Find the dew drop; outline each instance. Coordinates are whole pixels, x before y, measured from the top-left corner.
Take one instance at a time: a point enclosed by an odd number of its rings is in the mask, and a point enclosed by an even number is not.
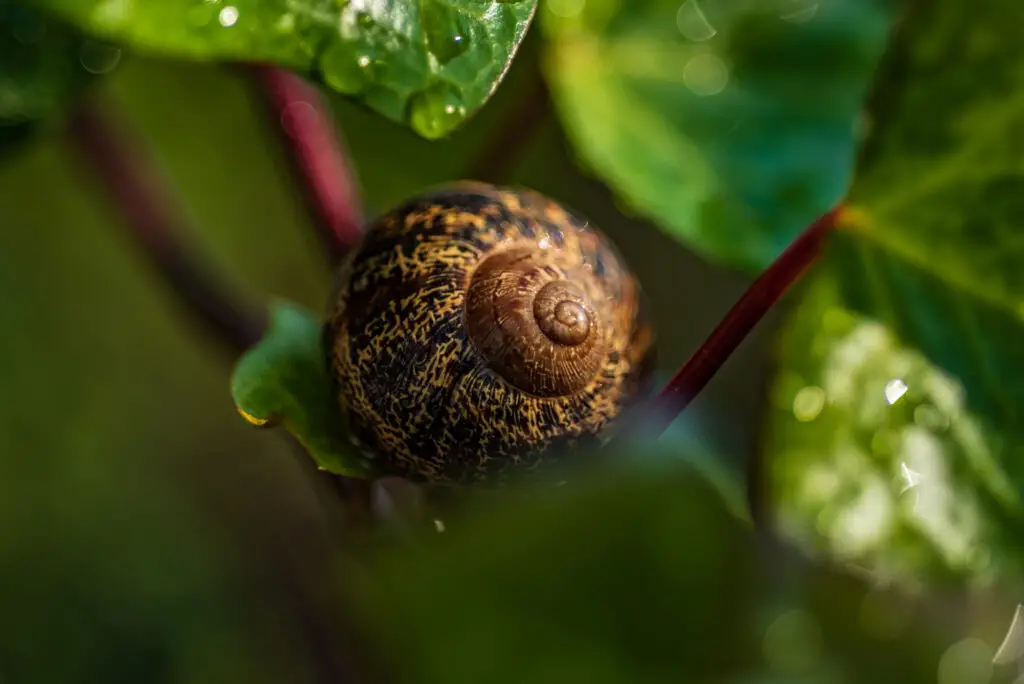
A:
[[[920,484],[923,476],[918,472],[910,468],[905,462],[900,462],[900,473],[899,478],[901,486],[899,494],[902,495]]]
[[[888,404],[893,405],[903,397],[909,389],[907,384],[900,378],[894,378],[887,383],[883,391]]]
[[[320,58],[320,69],[326,84],[343,94],[354,95],[362,93],[373,80],[374,56],[370,50],[356,43],[339,40],[326,50]]]
[[[445,64],[465,53],[469,46],[470,27],[462,15],[453,13],[449,15],[438,13],[424,16],[424,27],[429,51],[436,57],[441,64]]]
[[[218,20],[221,25],[226,28],[232,27],[237,23],[239,16],[239,12],[237,8],[233,6],[225,6],[220,12],[218,16]]]
[[[447,84],[437,84],[413,96],[410,101],[408,119],[414,130],[426,139],[436,139],[442,137],[454,129],[466,116],[465,106],[454,89]]]

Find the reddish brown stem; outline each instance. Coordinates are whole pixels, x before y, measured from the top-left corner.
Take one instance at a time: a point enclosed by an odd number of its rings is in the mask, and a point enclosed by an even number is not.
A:
[[[334,124],[326,100],[319,90],[299,76],[289,71],[271,66],[256,65],[250,67],[264,99],[269,113],[287,151],[289,159],[300,181],[310,213],[332,264],[338,262],[343,254],[358,241],[362,233],[363,213],[357,179],[348,161],[347,150]]]
[[[704,343],[682,366],[654,400],[647,415],[643,418],[644,434],[651,437],[659,436],[704,388],[757,324],[793,283],[800,278],[817,258],[827,234],[835,222],[841,208],[836,208],[824,215],[808,227],[754,282],[732,308]]]
[[[120,119],[96,102],[84,102],[71,116],[68,130],[69,140],[92,178],[100,185],[116,208],[129,235],[138,243],[141,252],[163,276],[164,282],[180,301],[184,310],[200,323],[233,359],[259,341],[266,324],[265,316],[256,313],[243,298],[233,292],[204,266],[187,244],[188,224],[176,209],[177,205],[166,180],[158,173],[154,162]],[[338,477],[318,470],[303,449],[299,459],[300,466],[317,486],[317,494],[333,493],[346,505],[350,523],[368,526],[369,507],[365,501],[369,484]],[[332,507],[337,503],[324,495],[323,504]]]
[[[96,102],[84,101],[71,115],[68,130],[70,143],[78,153],[91,178],[99,184],[117,208],[130,236],[139,243],[142,252],[163,276],[165,282],[191,315],[234,356],[259,341],[266,320],[204,266],[182,238],[187,232],[187,220],[175,210],[177,204],[138,141],[131,136],[126,125]]]

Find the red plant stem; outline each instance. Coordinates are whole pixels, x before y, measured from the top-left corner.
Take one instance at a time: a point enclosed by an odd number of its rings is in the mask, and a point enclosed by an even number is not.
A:
[[[726,315],[704,343],[681,367],[654,400],[643,420],[644,435],[656,437],[663,433],[675,419],[699,394],[762,318],[782,296],[806,271],[818,257],[827,234],[834,225],[841,208],[837,207],[814,222],[761,274]]]
[[[269,66],[255,65],[250,67],[264,99],[269,113],[288,153],[290,161],[300,180],[309,210],[331,263],[337,263],[348,249],[358,242],[362,233],[363,212],[357,179],[348,161],[347,150],[335,126],[326,100],[319,90],[299,76],[287,70]]]
[[[131,136],[125,123],[105,108],[93,102],[83,102],[71,115],[68,131],[69,141],[90,174],[106,193],[119,212],[126,229],[189,314],[200,323],[233,359],[258,342],[266,326],[266,317],[255,312],[244,299],[232,292],[203,266],[186,243],[187,223],[176,209],[175,198],[138,140]],[[333,510],[337,502],[324,494],[332,492],[340,501],[354,525],[368,526],[369,507],[367,503],[369,483],[339,477],[318,470],[303,449],[298,461],[304,472],[315,484],[322,503]]]
[[[71,115],[68,127],[69,140],[94,181],[99,184],[119,210],[122,222],[187,311],[234,356],[258,342],[266,323],[264,317],[253,310],[245,299],[234,293],[205,268],[183,239],[187,232],[187,221],[175,209],[177,204],[140,144],[129,133],[126,125],[100,104],[85,100]]]

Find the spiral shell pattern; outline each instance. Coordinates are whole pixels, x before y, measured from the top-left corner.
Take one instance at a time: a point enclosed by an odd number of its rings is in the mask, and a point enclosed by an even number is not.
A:
[[[607,239],[577,216],[536,192],[465,182],[426,192],[376,220],[340,269],[324,328],[324,341],[331,375],[349,431],[390,473],[416,481],[456,485],[500,483],[517,474],[529,472],[607,430],[644,390],[653,361],[653,337],[637,282]]]

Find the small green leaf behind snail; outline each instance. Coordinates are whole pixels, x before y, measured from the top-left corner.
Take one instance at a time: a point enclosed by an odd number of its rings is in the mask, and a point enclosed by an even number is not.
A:
[[[418,482],[457,485],[492,485],[535,470],[604,434],[645,391],[653,365],[653,336],[638,283],[610,242],[586,222],[536,192],[463,182],[426,192],[378,218],[340,268],[322,334],[329,371],[348,431],[374,458],[380,470]]]

